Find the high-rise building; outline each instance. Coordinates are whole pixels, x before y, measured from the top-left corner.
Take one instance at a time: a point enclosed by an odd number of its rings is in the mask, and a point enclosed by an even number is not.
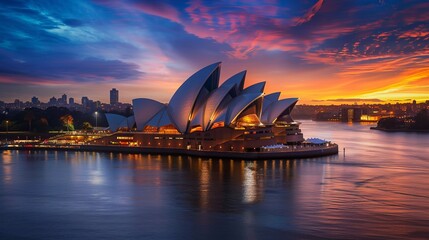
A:
[[[31,100],[32,104],[36,105],[39,104],[40,104],[40,102],[38,98],[34,96],[33,96]]]
[[[57,103],[57,99],[54,97],[50,98],[50,99],[48,103],[51,105],[56,105]]]
[[[110,90],[110,104],[113,105],[118,103],[119,101],[119,92],[116,88],[112,88],[114,89]]]
[[[83,97],[82,98],[81,102],[83,107],[87,107],[88,106],[89,98],[85,96]]]
[[[15,107],[15,108],[20,109],[22,104],[22,103],[19,99],[15,99],[14,103]]]
[[[415,111],[417,111],[417,104],[416,100],[413,100],[412,105],[412,109],[413,113]]]
[[[60,100],[59,100],[61,104],[67,104],[67,95],[65,94],[63,94]]]
[[[361,120],[362,112],[362,108],[354,107],[350,108],[342,108],[341,111],[341,118],[342,122],[358,122]]]
[[[69,100],[69,105],[74,105],[75,101],[74,102],[74,98],[70,97]]]

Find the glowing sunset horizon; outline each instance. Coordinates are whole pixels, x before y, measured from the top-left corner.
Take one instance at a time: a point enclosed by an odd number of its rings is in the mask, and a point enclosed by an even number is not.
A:
[[[84,96],[107,103],[111,87],[120,89],[120,102],[128,102],[142,96],[164,102],[168,102],[175,90],[195,71],[214,62],[222,61],[221,82],[242,70],[247,70],[246,86],[266,80],[266,92],[282,91],[281,98],[299,97],[299,104],[385,103],[429,101],[429,4],[425,1],[375,1],[371,0],[347,1],[310,0],[306,1],[233,1],[221,2],[191,0],[186,2],[168,1],[81,1],[42,2],[2,2],[0,35],[0,100],[10,102],[16,99],[27,101],[34,95],[46,103],[51,96],[59,96],[64,93],[77,99]]]

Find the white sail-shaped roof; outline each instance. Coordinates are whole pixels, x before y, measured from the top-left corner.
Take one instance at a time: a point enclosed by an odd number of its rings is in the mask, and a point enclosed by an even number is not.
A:
[[[163,114],[167,113],[166,112],[166,109],[163,109],[161,110],[156,114],[146,123],[144,127],[148,126],[159,127],[159,123],[161,118],[162,118]]]
[[[214,117],[214,121],[211,121],[210,125],[206,127],[208,128],[206,129],[211,129],[213,125],[214,124],[218,122],[223,122],[225,123],[227,111],[228,109],[228,107],[226,107],[219,111],[219,112],[215,118]]]
[[[233,99],[229,104],[228,109],[225,116],[225,125],[229,125],[233,122],[234,122],[241,112],[254,102],[263,96],[263,93],[259,93],[255,92],[257,93],[252,93],[242,94]]]
[[[193,117],[191,124],[191,126],[201,126],[203,130],[209,130],[218,116],[222,109],[226,104],[228,102],[242,91],[243,88],[246,71],[243,71],[234,75],[228,79],[218,88],[211,92],[211,93],[202,107],[200,107]]]
[[[173,123],[171,119],[168,114],[167,109],[163,110],[162,109],[162,114],[157,126],[160,127],[165,126],[170,124],[174,124]]]
[[[280,92],[276,92],[264,96],[262,109],[261,120],[261,121],[265,123],[269,121],[267,119],[268,117],[268,110],[272,103],[277,102],[279,98],[281,93]]]
[[[237,96],[242,90],[243,90],[245,78],[247,71],[245,70],[234,75],[228,79],[223,82],[221,86],[228,86],[235,85],[235,92]]]
[[[132,129],[135,123],[135,119],[134,116],[131,116],[126,119],[127,121],[127,125],[129,129]]]
[[[127,118],[121,115],[115,114],[107,113],[105,114],[109,127],[109,129],[112,131],[116,131],[121,127],[121,123],[123,123],[125,119]]]
[[[246,75],[246,71],[239,72],[223,82],[218,88],[221,62],[218,62],[207,66],[196,72],[185,81],[174,94],[167,105],[154,100],[142,98],[133,100],[134,117],[127,118],[115,116],[108,117],[109,123],[114,128],[127,127],[131,128],[135,123],[139,131],[145,129],[149,126],[161,128],[163,127],[169,131],[175,127],[178,132],[183,133],[187,133],[191,131],[207,131],[211,129],[236,124],[235,126],[254,126],[261,123],[272,124],[276,122],[288,122],[290,117],[290,113],[298,100],[297,98],[284,99],[279,101],[280,92],[264,95],[265,82],[260,82],[243,89],[245,79]],[[153,128],[147,128],[147,131],[153,131]]]
[[[267,109],[269,105],[273,103],[278,101],[279,98],[281,93],[279,92],[274,92],[276,93],[272,93],[264,96],[263,105],[263,112],[265,108],[266,109]]]
[[[168,106],[168,113],[179,132],[184,133],[188,131],[190,121],[195,111],[199,107],[195,107],[199,104],[203,104],[207,98],[210,92],[218,87],[221,63],[219,62],[205,67],[195,73],[184,82],[175,93],[171,99]]]
[[[133,126],[135,122],[134,120],[134,116],[126,117],[118,114],[106,113],[105,115],[108,122],[109,128],[112,131],[116,131],[121,128],[127,128],[131,129]]]
[[[209,128],[212,124],[214,119],[216,118],[220,111],[222,106],[226,104],[226,102],[230,101],[232,98],[230,95],[233,90],[235,95],[235,92],[236,84],[231,84],[233,85],[223,85],[214,91],[212,93],[207,100],[205,105],[204,106],[204,119],[203,129],[205,129]]]
[[[132,100],[134,114],[134,118],[136,123],[137,129],[139,131],[143,130],[147,122],[157,113],[162,109],[165,108],[166,105],[154,100],[145,98],[140,98],[136,99]]]
[[[202,106],[196,111],[197,112],[193,114],[193,118],[190,125],[192,127],[196,126],[200,126],[203,127],[204,123],[204,106]],[[217,90],[216,88],[215,92]]]
[[[254,84],[244,89],[241,94],[254,93],[263,93],[264,91],[265,86],[265,82],[260,82],[255,84]]]
[[[279,118],[284,115],[289,115],[295,105],[298,101],[298,98],[289,98],[287,99],[283,99],[278,101],[271,104],[267,110],[266,117],[266,119],[262,119],[263,123],[272,124]]]
[[[172,122],[167,112],[167,107],[165,107],[158,112],[158,113],[153,116],[153,118],[148,121],[146,125],[145,123],[145,128],[146,126],[159,127],[157,128],[164,126],[171,124],[172,124]]]

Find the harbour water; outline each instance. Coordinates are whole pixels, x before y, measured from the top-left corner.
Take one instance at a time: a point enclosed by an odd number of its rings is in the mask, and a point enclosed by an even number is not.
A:
[[[86,152],[40,151],[3,151],[0,156],[0,239],[321,239],[429,239],[429,135],[413,133],[391,133],[369,130],[370,125],[303,121],[301,126],[305,137],[317,137],[331,140],[339,144],[340,153],[334,156],[311,159],[295,159],[251,161],[195,158],[183,156],[172,156]]]

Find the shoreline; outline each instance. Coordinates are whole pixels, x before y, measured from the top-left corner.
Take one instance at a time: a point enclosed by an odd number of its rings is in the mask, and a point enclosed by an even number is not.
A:
[[[307,149],[299,149],[284,151],[254,152],[244,152],[222,151],[193,150],[173,148],[158,148],[113,146],[97,145],[50,145],[52,146],[44,145],[16,145],[0,146],[0,150],[37,150],[82,151],[109,152],[126,153],[151,154],[172,155],[179,155],[212,158],[225,158],[247,160],[259,160],[300,158],[313,158],[338,154],[338,144],[330,144],[332,145],[319,148]]]

